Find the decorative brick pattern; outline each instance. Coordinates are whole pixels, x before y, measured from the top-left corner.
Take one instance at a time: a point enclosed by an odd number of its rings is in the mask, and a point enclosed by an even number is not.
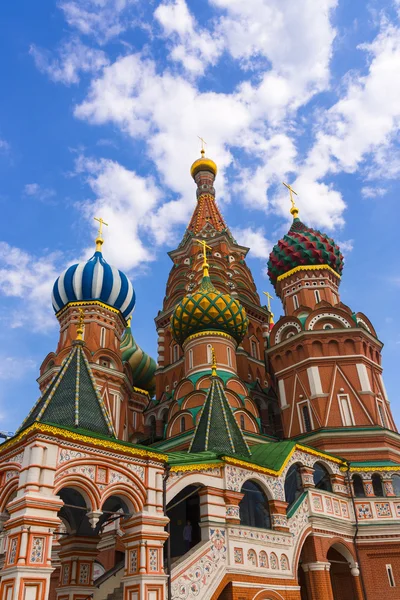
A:
[[[43,563],[43,557],[45,542],[45,538],[41,537],[33,537],[33,538],[30,556],[30,563]]]
[[[234,550],[234,562],[237,564],[243,564],[244,560],[243,559],[243,550],[244,549],[235,547]]]
[[[278,568],[278,561],[277,557],[275,553],[271,553],[270,556],[270,566],[272,570],[277,570]]]
[[[159,570],[158,557],[159,552],[157,548],[150,548],[149,551],[149,571],[154,572],[158,572]]]
[[[137,572],[138,568],[138,550],[136,549],[131,549],[129,555],[129,571],[131,574],[135,574]]]
[[[247,557],[248,562],[253,566],[257,567],[257,557],[256,553],[253,549],[249,549],[251,550],[248,550]]]
[[[71,564],[67,563],[63,565],[62,584],[63,585],[68,585],[69,581],[70,569],[70,565]]]
[[[18,539],[15,537],[11,539],[10,544],[8,559],[8,563],[13,565],[16,561],[17,548],[18,544]]]
[[[79,584],[84,585],[85,585],[89,584],[90,564],[88,563],[82,563],[80,564],[79,575]]]
[[[289,561],[287,556],[283,554],[282,554],[280,558],[280,566],[281,570],[289,570]]]
[[[268,556],[266,552],[265,551],[261,551],[259,554],[259,566],[262,568],[269,568]]]

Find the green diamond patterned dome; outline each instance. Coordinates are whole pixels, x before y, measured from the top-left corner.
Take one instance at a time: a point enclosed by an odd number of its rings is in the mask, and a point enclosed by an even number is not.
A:
[[[339,247],[334,241],[325,234],[308,227],[301,222],[299,218],[295,218],[289,231],[274,247],[270,255],[268,263],[268,273],[271,283],[275,288],[278,278],[297,267],[314,267],[326,265],[334,271],[340,276],[342,272],[344,259]]]
[[[221,331],[227,333],[240,343],[247,332],[248,320],[245,310],[241,304],[230,295],[218,291],[213,285],[209,276],[205,275],[198,290],[192,294],[184,297],[176,307],[171,318],[171,326],[174,337],[181,345],[190,335],[204,331]]]

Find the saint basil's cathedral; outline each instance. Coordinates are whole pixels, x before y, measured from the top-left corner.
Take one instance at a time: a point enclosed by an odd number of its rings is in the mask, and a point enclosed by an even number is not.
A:
[[[39,375],[40,397],[15,435],[0,446],[0,600],[372,600],[400,598],[400,442],[382,377],[381,356],[382,344],[367,316],[341,303],[339,290],[344,260],[335,240],[301,222],[289,185],[293,222],[287,234],[273,247],[268,264],[268,275],[285,313],[275,324],[269,302],[262,304],[245,257],[249,249],[236,243],[216,203],[214,185],[218,167],[203,152],[190,169],[197,188],[197,204],[180,245],[169,253],[172,264],[161,309],[155,319],[158,338],[158,360],[152,358],[135,342],[134,290],[127,276],[103,258],[102,218],[94,255],[86,262],[70,266],[54,283],[52,303],[60,326],[58,347],[43,360]]]

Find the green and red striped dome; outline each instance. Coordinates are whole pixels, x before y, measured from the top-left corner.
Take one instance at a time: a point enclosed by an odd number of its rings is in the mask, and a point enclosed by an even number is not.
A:
[[[332,269],[340,276],[342,272],[344,260],[339,247],[332,238],[321,232],[308,227],[301,222],[299,218],[295,218],[289,231],[274,247],[270,255],[268,263],[268,273],[271,283],[275,287],[279,277],[297,267],[302,267],[327,265]]]

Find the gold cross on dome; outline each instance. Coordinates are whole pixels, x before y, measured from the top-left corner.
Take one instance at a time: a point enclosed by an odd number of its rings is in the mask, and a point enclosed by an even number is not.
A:
[[[294,197],[293,199],[293,194],[297,195],[297,194],[291,186],[292,185],[287,184],[284,182],[282,182],[285,187],[289,190],[290,195],[290,199],[292,206],[290,210],[290,211],[293,216],[293,218],[296,218],[298,214],[298,209],[295,204]]]
[[[263,292],[266,297],[267,297],[268,307],[269,312],[271,312],[271,301],[273,298],[273,296],[267,292]]]
[[[206,249],[213,249],[203,240],[195,239],[194,241],[198,242],[202,247],[203,249],[203,274],[204,276],[208,276],[208,268],[209,266],[207,260],[207,253]]]
[[[100,217],[101,218],[94,217],[94,221],[95,220],[99,222],[99,226],[98,235],[100,238],[102,235],[102,226],[104,225],[108,226],[108,224]]]
[[[200,140],[202,145],[201,152],[201,154],[205,154],[205,150],[204,146],[207,145],[207,144],[203,138],[199,136],[197,136]]]

